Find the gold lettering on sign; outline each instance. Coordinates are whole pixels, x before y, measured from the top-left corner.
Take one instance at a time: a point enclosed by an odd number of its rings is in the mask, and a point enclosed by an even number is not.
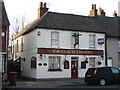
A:
[[[56,54],[54,53],[59,54],[61,53],[62,54],[86,54],[90,55],[94,54],[94,51],[86,51],[82,50],[84,51],[78,50],[52,50],[52,52],[50,53]]]

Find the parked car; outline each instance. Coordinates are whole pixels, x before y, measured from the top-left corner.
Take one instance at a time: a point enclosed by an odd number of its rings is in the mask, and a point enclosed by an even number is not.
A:
[[[98,84],[103,86],[109,83],[120,83],[120,70],[118,68],[112,67],[97,67],[93,68],[89,68],[86,73],[85,76],[85,82],[89,83],[87,84],[92,84],[93,83]]]

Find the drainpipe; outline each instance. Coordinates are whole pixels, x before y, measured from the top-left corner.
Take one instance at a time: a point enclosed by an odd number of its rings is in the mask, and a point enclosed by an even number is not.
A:
[[[108,63],[107,60],[107,35],[105,33],[105,65],[108,66],[107,63]]]

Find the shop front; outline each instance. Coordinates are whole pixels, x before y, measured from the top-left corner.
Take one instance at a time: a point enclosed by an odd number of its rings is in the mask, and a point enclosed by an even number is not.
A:
[[[102,50],[94,50],[72,49],[62,49],[46,48],[38,48],[37,50],[38,56],[37,61],[36,63],[38,64],[37,71],[37,78],[77,78],[84,77],[86,70],[91,67],[105,66],[104,53],[104,51]]]

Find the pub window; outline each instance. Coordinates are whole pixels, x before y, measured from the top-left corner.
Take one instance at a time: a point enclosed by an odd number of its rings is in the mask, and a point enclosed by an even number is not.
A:
[[[89,66],[90,68],[94,68],[95,66],[95,58],[94,57],[92,58],[93,57],[89,58]]]
[[[61,57],[55,56],[50,56],[49,59],[49,71],[61,71],[60,58]]]
[[[96,36],[94,34],[90,34],[89,37],[89,48],[94,49],[95,49],[95,42],[96,44],[95,40]]]
[[[31,68],[36,68],[36,57],[33,56],[31,59]]]
[[[65,61],[64,62],[64,69],[69,69],[69,61],[67,60]]]
[[[57,46],[59,46],[59,33],[57,32],[51,32],[51,46],[59,47]]]
[[[84,62],[81,62],[81,69],[86,69],[86,62],[82,61]]]

